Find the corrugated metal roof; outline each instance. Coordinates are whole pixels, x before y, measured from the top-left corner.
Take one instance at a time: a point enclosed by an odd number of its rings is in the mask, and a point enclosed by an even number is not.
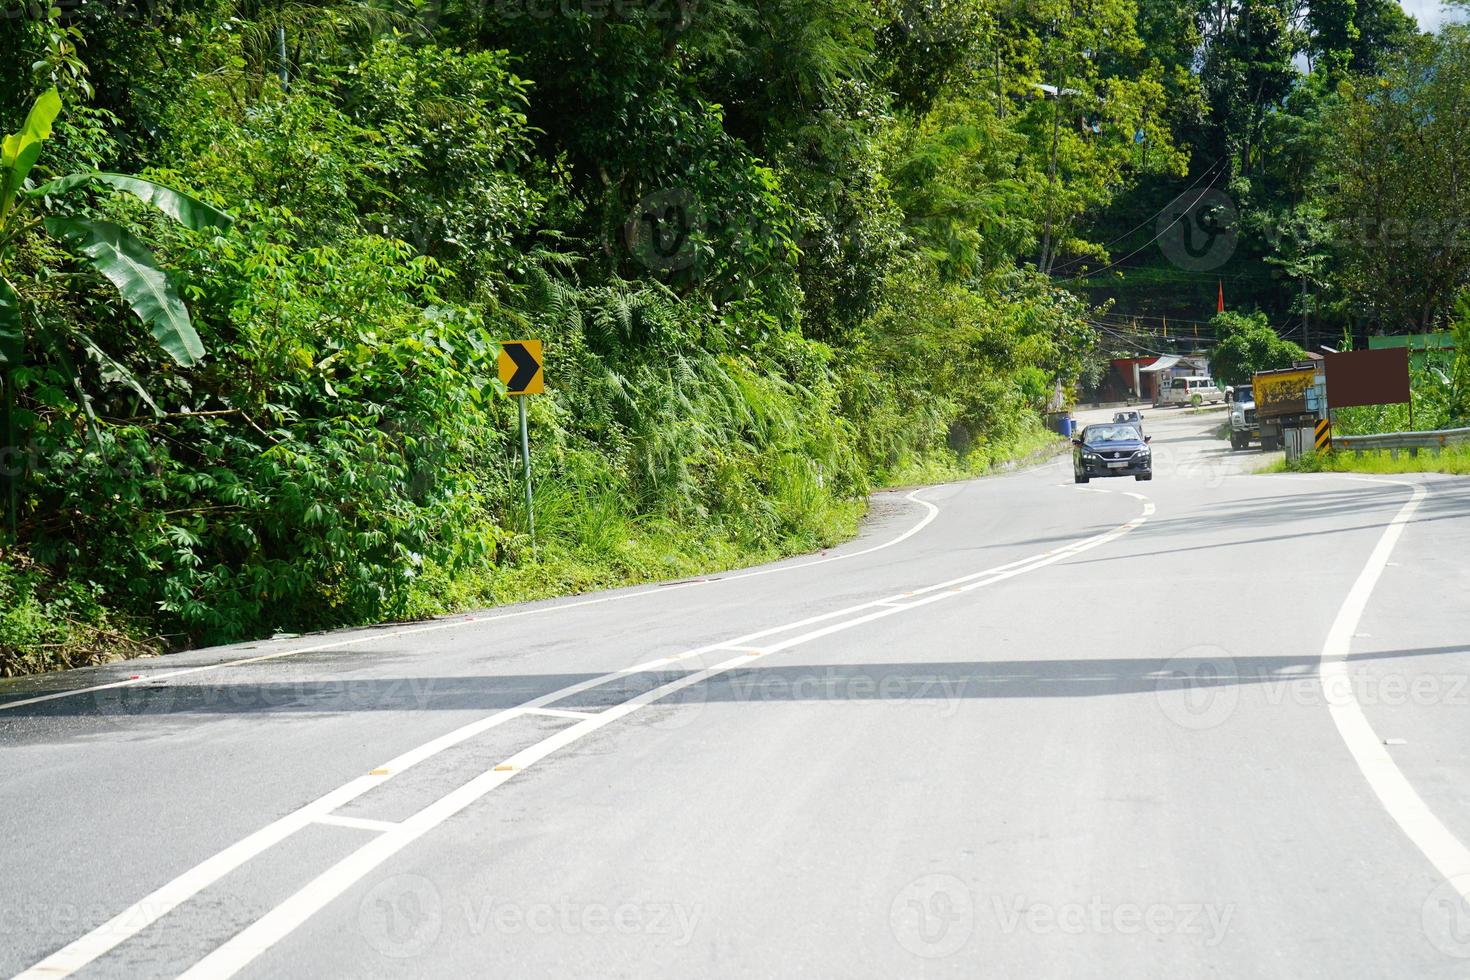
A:
[[[1180,363],[1183,358],[1178,355],[1163,355],[1151,364],[1140,368],[1140,373],[1154,373],[1170,369]]]

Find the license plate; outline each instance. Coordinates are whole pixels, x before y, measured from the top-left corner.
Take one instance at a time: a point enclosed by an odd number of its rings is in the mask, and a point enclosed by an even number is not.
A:
[[[1119,469],[1124,468],[1128,465],[1127,461],[1119,461],[1115,462],[1109,462],[1106,464],[1108,469]]]

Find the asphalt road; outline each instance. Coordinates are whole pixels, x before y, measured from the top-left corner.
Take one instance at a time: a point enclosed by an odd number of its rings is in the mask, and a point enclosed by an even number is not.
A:
[[[1157,459],[1155,480],[1072,483],[1069,460],[990,479],[879,495],[861,537],[840,549],[743,572],[498,610],[431,623],[249,644],[0,685],[0,974],[104,976],[462,976],[1467,977],[1470,960],[1470,484],[1448,477],[1251,476],[1260,453],[1233,454],[1214,434],[1221,412],[1146,411]]]

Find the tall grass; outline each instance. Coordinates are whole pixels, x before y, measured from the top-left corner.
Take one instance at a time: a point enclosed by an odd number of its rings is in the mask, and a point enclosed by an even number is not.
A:
[[[1470,475],[1470,445],[1458,444],[1444,448],[1439,454],[1425,448],[1413,457],[1405,450],[1400,450],[1396,456],[1387,450],[1364,451],[1361,455],[1351,451],[1339,451],[1305,454],[1290,463],[1279,461],[1267,468],[1265,472],[1352,472],[1376,474],[1395,474],[1425,472]]]

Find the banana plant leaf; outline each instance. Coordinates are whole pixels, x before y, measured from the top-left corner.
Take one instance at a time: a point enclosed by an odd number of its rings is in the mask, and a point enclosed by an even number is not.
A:
[[[115,223],[94,219],[54,216],[45,219],[45,227],[50,233],[87,258],[98,272],[110,281],[163,348],[181,366],[192,366],[204,356],[203,344],[192,325],[187,310],[172,283],[157,265],[151,252],[134,236]]]
[[[38,158],[42,148],[42,142],[50,136],[53,122],[61,110],[61,100],[56,89],[52,88],[40,96],[33,105],[20,131],[6,136],[0,143],[0,211],[6,210],[10,201],[21,187],[26,177]]]
[[[73,174],[58,178],[25,193],[28,198],[55,196],[89,183],[106,184],[131,194],[154,207],[191,230],[225,230],[234,222],[231,216],[191,196],[162,184],[134,176],[104,172]]]

